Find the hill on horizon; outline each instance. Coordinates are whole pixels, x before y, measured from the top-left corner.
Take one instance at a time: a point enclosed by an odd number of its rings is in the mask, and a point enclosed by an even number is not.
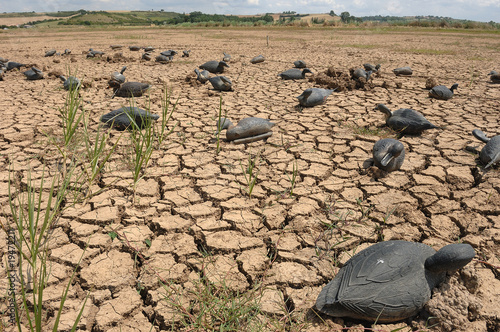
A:
[[[184,14],[174,12],[158,11],[141,11],[137,10],[131,11],[120,10],[102,11],[87,11],[82,9],[77,11],[67,11],[36,13],[37,12],[6,13],[0,14],[0,26],[20,26],[28,24],[37,24],[52,23],[66,25],[138,25],[165,24],[175,18],[183,17],[187,17],[191,14],[197,13],[207,17],[207,20],[212,17],[243,18],[258,18],[266,16],[271,16],[275,22],[280,19],[294,21],[305,21],[309,24],[314,23],[332,22],[341,21],[341,16],[336,15],[332,17],[329,13],[306,14],[298,14],[294,12],[257,14],[253,15],[230,15],[204,14],[200,12],[195,12]],[[451,24],[458,22],[464,23],[474,21],[454,19],[449,17],[433,16],[385,16],[378,15],[360,17],[350,16],[351,20],[349,22],[357,23],[373,21],[376,22],[384,22],[396,24],[408,24],[415,21],[444,22]],[[488,22],[494,26],[495,22]]]

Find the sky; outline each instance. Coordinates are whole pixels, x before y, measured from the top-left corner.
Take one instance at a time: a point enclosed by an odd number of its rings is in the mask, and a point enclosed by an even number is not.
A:
[[[0,12],[21,12],[25,11],[48,12],[83,9],[88,10],[161,10],[185,13],[196,11],[212,14],[236,14],[245,15],[267,13],[280,13],[284,11],[293,11],[303,14],[329,13],[332,9],[338,16],[342,12],[347,11],[353,16],[370,16],[374,15],[407,16],[428,15],[441,16],[485,22],[493,21],[500,22],[500,0],[423,0],[419,1],[407,0],[279,0],[272,1],[266,0],[218,0],[214,1],[196,0],[58,0],[20,0],[14,1],[0,0]]]

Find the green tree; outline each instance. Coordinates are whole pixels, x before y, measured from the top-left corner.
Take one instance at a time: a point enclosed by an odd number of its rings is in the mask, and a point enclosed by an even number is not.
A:
[[[342,12],[340,16],[341,17],[341,21],[344,23],[349,23],[351,19],[350,13],[348,12]]]
[[[335,13],[332,9],[329,14],[329,15],[333,17],[337,15]]]

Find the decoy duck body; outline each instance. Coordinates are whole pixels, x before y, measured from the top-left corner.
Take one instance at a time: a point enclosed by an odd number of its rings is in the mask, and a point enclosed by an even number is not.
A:
[[[393,112],[391,112],[389,108],[383,104],[378,104],[375,109],[379,110],[385,114],[387,126],[396,131],[402,134],[417,135],[421,134],[424,130],[438,128],[438,127],[433,124],[426,119],[422,114],[414,110],[410,109],[399,109]]]
[[[480,153],[480,159],[483,164],[486,165],[485,168],[488,168],[500,161],[500,135],[495,136],[491,138],[488,138],[485,133],[478,129],[473,129],[472,133],[475,137],[481,141],[487,143],[482,149]]]
[[[227,118],[222,118],[217,122],[217,126],[221,130],[227,129],[226,134],[226,139],[236,144],[248,143],[264,139],[266,139],[272,135],[272,131],[271,129],[275,124],[266,119],[253,117],[241,119],[236,126]]]

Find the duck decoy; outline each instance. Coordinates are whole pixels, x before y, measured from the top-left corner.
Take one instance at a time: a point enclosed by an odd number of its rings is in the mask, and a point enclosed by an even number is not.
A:
[[[236,144],[248,143],[269,138],[273,133],[271,129],[275,124],[266,119],[254,117],[252,117],[241,119],[236,126],[227,118],[222,118],[216,123],[218,132],[227,129],[226,134],[226,139]]]
[[[73,76],[69,76],[67,79],[65,76],[61,75],[58,77],[64,82],[63,85],[65,90],[72,90],[77,89],[80,87],[81,83],[79,79]]]
[[[327,97],[335,90],[330,89],[316,88],[309,88],[304,90],[302,94],[297,97],[300,105],[306,107],[310,107],[322,104],[326,101]]]
[[[279,76],[284,80],[292,80],[305,79],[306,75],[304,74],[308,73],[311,73],[312,75],[312,71],[310,69],[306,68],[302,70],[301,70],[297,68],[294,68],[287,70],[277,75]]]
[[[119,88],[121,84],[123,84],[124,83],[126,79],[124,75],[123,74],[124,72],[127,68],[127,66],[123,66],[120,72],[114,72],[111,74],[111,78],[108,82],[109,87],[115,88],[113,87]]]
[[[216,76],[214,77],[208,79],[208,80],[212,85],[215,90],[222,91],[232,91],[232,83],[229,78],[228,78],[224,76]]]
[[[454,90],[458,88],[458,84],[453,84],[450,89],[443,85],[438,85],[433,87],[429,92],[429,96],[436,99],[444,100],[448,100],[452,98],[454,94]]]
[[[138,51],[142,48],[139,46],[135,46],[136,45],[132,46],[129,46],[129,50],[132,51]]]
[[[3,81],[4,79],[4,70],[2,69],[0,69],[0,81]]]
[[[494,71],[492,71],[488,74],[490,77],[492,83],[500,83],[500,74],[497,72],[493,70]]]
[[[199,66],[200,69],[203,69],[209,71],[209,72],[214,74],[223,73],[224,71],[224,67],[229,67],[229,66],[226,62],[222,61],[213,60],[205,63]]]
[[[481,161],[485,165],[485,168],[488,168],[500,161],[500,135],[495,136],[491,138],[488,138],[485,133],[478,129],[474,129],[472,132],[473,136],[486,144],[482,149],[479,156]]]
[[[223,61],[227,63],[228,61],[229,63],[231,59],[231,55],[224,52],[223,53]]]
[[[202,83],[206,83],[208,81],[209,77],[209,72],[206,70],[199,71],[199,69],[195,68],[195,70],[194,70],[197,76],[197,80],[201,82]]]
[[[110,48],[113,50],[118,50],[123,48],[123,46],[121,45],[113,44],[115,45],[110,45]]]
[[[318,296],[315,307],[322,313],[335,317],[347,317],[369,321],[375,321],[384,323],[402,320],[417,314],[431,297],[432,290],[445,280],[447,272],[453,272],[467,265],[475,257],[475,252],[471,245],[454,243],[445,246],[438,251],[425,244],[396,240],[391,240],[377,243],[361,251],[348,260],[339,271],[333,280],[324,287]]]
[[[45,53],[45,57],[50,57],[56,54],[57,51],[55,49],[51,49],[53,50],[50,50]]]
[[[24,66],[26,66],[25,64],[17,63],[19,62],[9,61],[6,65],[6,70],[9,71],[13,69],[19,69]]]
[[[151,54],[148,52],[144,53],[143,52],[142,59],[143,59],[147,61],[150,61],[152,58]]]
[[[406,67],[401,67],[393,69],[393,73],[397,76],[411,76],[413,72],[411,68],[408,66],[404,66]]]
[[[97,50],[93,50],[91,47],[88,52],[87,57],[96,57],[94,56],[98,55],[102,57],[105,53],[106,52],[99,51]]]
[[[168,57],[173,56],[177,54],[178,54],[178,52],[174,50],[166,50],[168,51],[164,51],[160,53],[160,54]]]
[[[63,53],[61,54],[64,55],[70,55],[71,54],[71,50],[69,49],[65,49]]]
[[[32,68],[24,72],[24,74],[27,78],[27,80],[36,80],[43,79],[44,76],[42,71],[39,69],[35,67],[32,67]]]
[[[250,60],[250,63],[254,64],[264,62],[265,60],[265,59],[263,55],[259,55],[257,56],[256,56]]]
[[[387,126],[401,134],[415,135],[419,135],[425,130],[430,129],[439,128],[430,122],[420,113],[414,110],[402,108],[395,111],[391,112],[389,108],[383,104],[378,104],[375,109],[385,113],[386,123]]]
[[[183,50],[182,58],[183,57],[189,57],[190,55],[190,51],[192,50]]]
[[[365,71],[364,69],[360,68],[356,69],[352,72],[352,78],[356,80],[360,80],[358,79],[363,78],[367,81],[369,80],[372,73],[372,71]]]
[[[307,68],[306,62],[302,60],[297,60],[293,63],[295,67],[296,68]]]
[[[390,138],[386,138],[378,141],[374,144],[373,149],[373,157],[374,165],[386,172],[390,172],[395,171],[400,169],[404,161],[405,156],[405,152],[404,145],[399,141],[395,139]]]
[[[118,87],[114,87],[114,91],[113,98],[116,96],[121,97],[139,97],[143,95],[151,86],[150,84],[138,82],[127,82],[122,84]]]
[[[151,46],[146,46],[148,47],[143,47],[144,52],[149,53],[154,51],[155,49],[155,48]]]
[[[159,115],[153,114],[150,112],[140,108],[136,107],[123,107],[116,110],[110,112],[101,116],[100,121],[106,124],[107,126],[115,128],[119,130],[124,130],[135,124],[136,128],[143,129],[151,125],[153,121],[159,120]]]
[[[366,72],[367,71],[371,71],[373,73],[377,72],[380,68],[381,66],[382,65],[378,64],[375,66],[371,64],[367,63],[366,63],[364,64],[363,65],[363,66]]]
[[[157,62],[165,64],[168,63],[172,63],[173,59],[173,55],[168,56],[161,54],[155,58],[156,63]]]

